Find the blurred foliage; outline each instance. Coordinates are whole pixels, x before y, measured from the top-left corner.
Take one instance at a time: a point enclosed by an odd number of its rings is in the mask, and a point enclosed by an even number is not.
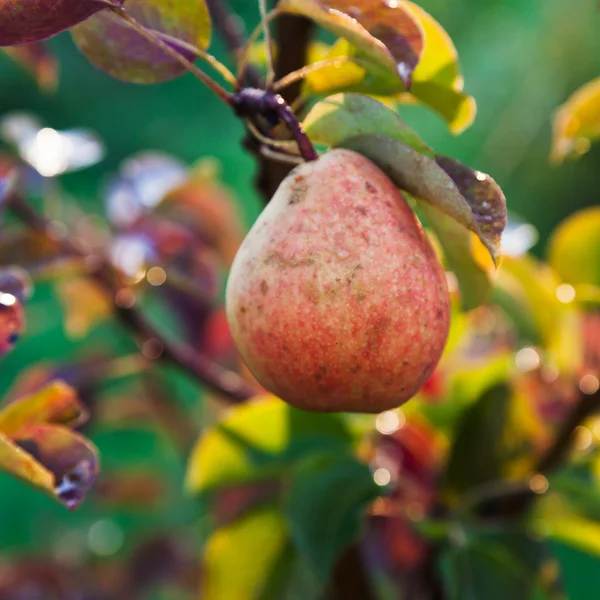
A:
[[[109,316],[107,297],[81,278],[81,269],[32,233],[16,233],[3,245],[3,263],[24,262],[37,267],[35,295],[27,302],[27,329],[16,349],[1,360],[0,390],[8,400],[0,415],[3,445],[50,469],[25,432],[40,422],[6,428],[6,414],[40,398],[57,378],[76,389],[92,420],[82,431],[99,448],[103,467],[91,496],[76,513],[66,515],[59,505],[1,473],[0,543],[3,561],[0,597],[24,587],[55,598],[195,598],[199,585],[208,599],[319,598],[341,553],[357,538],[382,598],[391,583],[402,589],[431,560],[451,597],[463,599],[526,598],[587,598],[596,581],[600,551],[594,537],[600,516],[599,424],[593,417],[577,428],[574,459],[557,473],[537,473],[538,463],[579,397],[597,393],[600,358],[598,231],[597,208],[575,214],[550,233],[568,214],[597,202],[597,149],[557,170],[548,164],[553,113],[573,90],[599,73],[596,2],[583,0],[575,8],[561,0],[493,2],[423,0],[422,5],[446,28],[459,51],[465,94],[452,46],[431,20],[426,23],[453,66],[446,80],[432,81],[453,95],[456,111],[443,115],[456,133],[470,121],[477,98],[477,120],[461,137],[454,137],[442,119],[406,97],[403,81],[370,65],[371,45],[357,48],[366,72],[347,71],[358,87],[395,95],[391,104],[407,123],[394,119],[391,134],[409,147],[449,154],[494,175],[508,197],[508,207],[539,230],[541,243],[533,251],[548,264],[525,254],[531,244],[505,256],[501,270],[493,275],[474,237],[450,230],[427,206],[422,210],[463,290],[453,287],[453,326],[445,357],[418,397],[401,409],[373,417],[305,414],[268,397],[224,412],[210,395],[173,367],[147,363],[153,348],[139,348]],[[0,118],[16,110],[30,112],[61,137],[95,149],[88,168],[67,173],[56,183],[28,170],[27,191],[51,218],[61,219],[90,250],[109,243],[111,259],[121,269],[154,320],[231,368],[240,366],[225,327],[220,303],[224,278],[243,231],[258,213],[253,160],[241,147],[242,125],[190,76],[148,88],[121,83],[92,68],[65,34],[46,43],[59,59],[57,93],[47,95],[49,67],[32,67],[31,56],[0,55]],[[517,521],[485,522],[487,507],[510,497],[542,498]],[[425,61],[414,72],[414,97],[436,109],[426,84],[437,65]],[[232,1],[250,31],[259,19],[254,4]],[[5,344],[22,328],[17,291]],[[314,59],[355,52],[339,41]],[[567,127],[562,137],[593,139],[594,127],[574,133]],[[364,135],[364,121],[335,125]],[[42,426],[58,428],[61,418],[41,416]],[[390,53],[395,64],[410,65],[411,56]],[[34,152],[20,157],[42,173]],[[306,85],[326,91],[315,73]],[[150,266],[168,267],[168,283]],[[459,246],[467,265],[448,251]],[[166,292],[160,302],[152,292],[155,286]],[[217,39],[216,55],[229,61]],[[460,301],[478,309],[461,313]],[[191,288],[180,273],[194,274]]]

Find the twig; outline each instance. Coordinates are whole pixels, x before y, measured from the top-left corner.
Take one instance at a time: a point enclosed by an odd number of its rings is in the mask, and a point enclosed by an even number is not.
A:
[[[241,26],[241,20],[229,7],[227,0],[206,0],[212,20],[236,62],[241,65],[243,62],[242,54],[246,52],[246,42],[244,36],[244,32]],[[251,87],[259,87],[261,84],[261,78],[258,72],[252,67],[245,67],[238,75],[238,82],[241,86],[245,80]]]
[[[127,13],[125,9],[119,6],[111,6],[111,10],[120,17],[134,30],[151,43],[159,48],[169,56],[178,62],[188,70],[217,95],[225,104],[229,104],[231,94],[195,65],[187,59],[180,53],[172,48],[155,35],[152,31],[148,29]]]
[[[118,302],[119,289],[116,285],[117,273],[103,258],[90,255],[66,235],[57,233],[53,223],[40,215],[16,192],[12,192],[6,202],[7,208],[29,227],[46,236],[62,247],[64,251],[85,260],[88,265],[93,265],[88,274],[107,292],[113,302],[115,313],[121,322],[145,342],[149,342],[154,346],[153,353],[155,358],[161,357],[183,368],[200,382],[234,402],[243,402],[256,394],[256,390],[238,374],[223,368],[198,352],[190,346],[181,342],[167,339],[147,320],[144,314],[135,307],[135,302],[128,303]]]
[[[261,18],[261,22],[265,43],[265,49],[267,61],[267,71],[266,86],[267,90],[271,90],[274,82],[275,76],[272,42],[271,37],[269,21],[266,0],[258,0]]]
[[[572,449],[575,439],[575,429],[600,408],[600,390],[588,395],[582,393],[579,399],[566,419],[562,424],[552,444],[538,462],[532,474],[549,475],[558,468],[563,465]],[[538,496],[529,486],[523,486],[515,485],[506,487],[502,490],[482,496],[477,511],[481,516],[495,518],[513,518],[524,514]]]
[[[600,391],[596,391],[595,393],[588,395],[582,393],[579,400],[563,423],[553,443],[539,462],[536,469],[537,473],[547,474],[562,464],[572,449],[574,441],[574,433],[577,427],[581,425],[584,421],[600,408]]]

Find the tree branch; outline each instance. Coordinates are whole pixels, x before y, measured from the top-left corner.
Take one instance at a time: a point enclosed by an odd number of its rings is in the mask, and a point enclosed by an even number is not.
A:
[[[119,300],[120,287],[116,284],[117,274],[114,268],[102,257],[90,255],[68,236],[57,232],[52,222],[41,216],[16,192],[11,192],[5,202],[6,207],[14,213],[27,226],[57,243],[67,253],[83,259],[89,267],[89,274],[106,292],[113,302],[115,314],[125,326],[144,342],[152,345],[152,358],[161,358],[169,361],[184,369],[204,385],[234,402],[243,402],[256,394],[256,389],[238,374],[223,368],[198,352],[187,344],[165,338],[135,305],[135,296],[130,303]]]
[[[215,28],[223,39],[229,51],[232,55],[235,61],[239,60],[241,52],[245,50],[246,42],[241,20],[231,9],[227,0],[206,0]],[[261,78],[258,72],[252,66],[247,66],[245,70],[245,81],[252,87],[261,87]]]

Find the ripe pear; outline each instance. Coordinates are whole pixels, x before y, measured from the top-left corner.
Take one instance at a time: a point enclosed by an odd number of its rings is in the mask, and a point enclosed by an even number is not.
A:
[[[393,182],[373,162],[353,151],[335,148],[315,161],[300,165],[287,176],[246,237],[233,262],[226,290],[227,317],[236,346],[251,372],[265,388],[293,406],[312,411],[378,412],[399,406],[417,393],[438,363],[448,335],[450,316],[449,294],[444,272],[417,218]]]

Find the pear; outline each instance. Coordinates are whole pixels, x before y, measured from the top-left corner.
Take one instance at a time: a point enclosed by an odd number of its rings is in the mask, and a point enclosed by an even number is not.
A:
[[[449,295],[444,271],[416,216],[392,181],[373,162],[353,151],[335,148],[316,160],[296,167],[285,179],[248,234],[234,259],[226,289],[226,316],[237,348],[254,377],[269,391],[295,407],[312,411],[378,412],[399,406],[417,393],[439,362],[448,334],[450,318]]]

